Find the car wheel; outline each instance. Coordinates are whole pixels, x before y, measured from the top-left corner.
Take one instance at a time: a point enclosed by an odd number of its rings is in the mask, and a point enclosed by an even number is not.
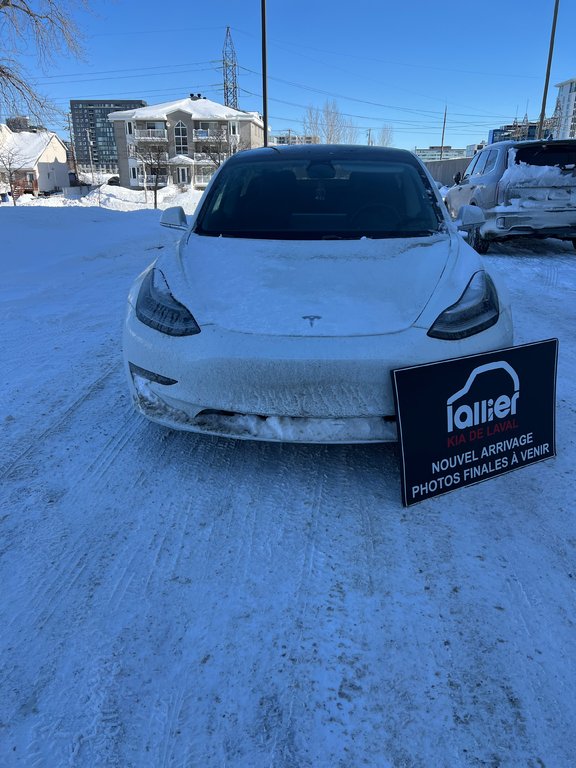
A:
[[[479,229],[478,227],[474,227],[471,231],[470,238],[469,242],[476,252],[482,255],[487,254],[489,247],[489,241],[486,239],[480,236]]]

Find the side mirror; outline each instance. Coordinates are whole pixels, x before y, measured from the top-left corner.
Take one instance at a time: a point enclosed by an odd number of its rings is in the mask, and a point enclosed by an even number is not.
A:
[[[460,184],[460,183],[462,179],[462,174],[459,170],[453,177],[454,182],[456,185]]]
[[[457,218],[455,221],[456,226],[460,229],[468,230],[474,227],[482,224],[486,221],[484,213],[482,209],[475,205],[464,205],[459,209]]]
[[[166,209],[162,214],[160,222],[161,225],[167,227],[180,230],[188,230],[188,224],[186,216],[182,207],[181,206],[177,206]]]

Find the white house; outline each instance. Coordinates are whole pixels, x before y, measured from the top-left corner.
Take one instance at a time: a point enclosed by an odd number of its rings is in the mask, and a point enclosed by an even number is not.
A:
[[[69,173],[66,146],[55,133],[43,130],[34,132],[24,131],[13,132],[8,126],[0,123],[0,181],[13,190],[15,197],[26,192],[36,195],[58,191],[69,184]]]
[[[166,103],[110,113],[107,119],[113,123],[118,156],[120,184],[127,187],[163,186],[171,182],[204,187],[216,169],[224,159],[240,149],[262,146],[264,140],[263,121],[258,113],[238,110],[204,98],[199,94],[191,94],[188,98]]]

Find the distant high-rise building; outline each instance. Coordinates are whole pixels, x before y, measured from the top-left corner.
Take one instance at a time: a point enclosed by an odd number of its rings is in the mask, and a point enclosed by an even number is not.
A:
[[[70,100],[70,106],[75,153],[78,166],[111,172],[118,172],[118,156],[113,127],[107,118],[110,113],[117,111],[140,108],[146,106],[146,102],[141,100],[128,100],[108,99],[106,100]]]
[[[559,139],[576,138],[576,78],[561,82],[555,86],[558,88],[558,99],[560,110],[558,125],[555,129],[554,137]]]
[[[531,121],[525,116],[524,120],[520,122],[516,120],[511,124],[501,126],[500,128],[490,129],[488,136],[488,143],[490,144],[501,141],[510,140],[520,141],[525,140],[532,140],[537,138],[538,126],[538,121]]]

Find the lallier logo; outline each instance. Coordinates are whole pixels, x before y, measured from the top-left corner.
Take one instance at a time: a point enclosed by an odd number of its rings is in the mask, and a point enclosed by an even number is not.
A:
[[[513,430],[518,428],[516,417],[518,403],[520,396],[520,383],[518,375],[511,365],[503,360],[478,366],[472,370],[463,388],[447,399],[446,414],[448,438],[448,448]],[[489,395],[480,394],[485,387],[479,386],[484,380],[489,382],[491,377],[484,375],[490,372],[499,372],[498,381],[509,382],[504,391],[499,391],[495,394],[491,390]],[[502,372],[508,376],[502,376]]]

